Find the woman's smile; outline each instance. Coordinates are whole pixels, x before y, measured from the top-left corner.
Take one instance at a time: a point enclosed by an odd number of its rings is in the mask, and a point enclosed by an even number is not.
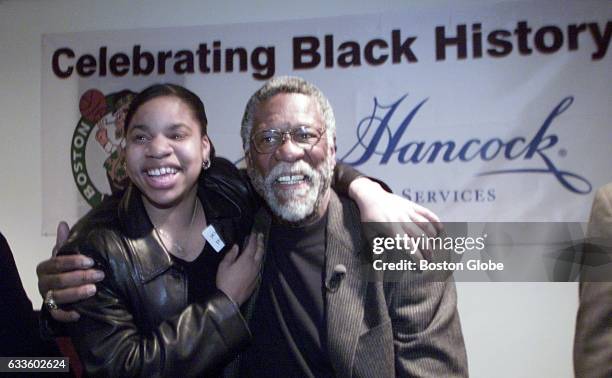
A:
[[[146,169],[143,173],[146,175],[146,183],[154,189],[162,190],[172,188],[176,183],[178,174],[180,174],[180,170],[174,167],[170,167],[162,166],[164,167]]]

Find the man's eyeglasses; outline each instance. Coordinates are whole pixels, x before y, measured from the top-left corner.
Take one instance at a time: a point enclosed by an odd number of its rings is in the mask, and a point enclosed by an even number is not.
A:
[[[302,126],[283,131],[276,129],[269,129],[256,132],[251,138],[251,142],[258,153],[266,154],[274,152],[278,147],[284,143],[286,135],[290,136],[292,142],[303,149],[310,149],[318,143],[325,131],[325,128],[320,130],[316,128],[307,126]]]

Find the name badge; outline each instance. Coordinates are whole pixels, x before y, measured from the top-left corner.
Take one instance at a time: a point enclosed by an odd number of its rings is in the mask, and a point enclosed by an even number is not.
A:
[[[222,239],[213,226],[214,225],[209,225],[202,231],[202,235],[206,241],[210,244],[217,253],[221,251],[225,246],[225,244]]]

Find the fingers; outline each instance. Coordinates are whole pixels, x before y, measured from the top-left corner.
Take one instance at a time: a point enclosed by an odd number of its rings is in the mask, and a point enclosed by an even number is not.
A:
[[[392,228],[394,232],[398,235],[406,235],[415,238],[419,238],[423,236],[423,235],[433,237],[437,235],[437,232],[433,226],[423,218],[419,217],[420,216],[411,215],[411,219],[398,222],[392,222]]]
[[[415,203],[412,203],[413,209],[414,211],[410,213],[410,220],[418,225],[422,232],[431,237],[435,237],[440,233],[443,228],[442,224],[440,220],[435,213],[428,209]]]
[[[96,292],[96,286],[92,284],[64,289],[53,290],[52,295],[54,302],[58,305],[75,303],[93,296]],[[80,315],[75,311],[68,311],[59,308],[55,309],[50,309],[49,312],[54,319],[61,322],[73,322],[79,319]]]
[[[75,287],[102,281],[105,277],[103,272],[95,269],[89,269],[87,270],[78,270],[57,274],[49,274],[40,277],[39,282],[40,286],[48,290],[52,289],[54,290]]]
[[[240,305],[250,296],[254,289],[260,269],[263,252],[263,235],[257,236],[252,233],[249,237],[246,247],[238,257],[238,249],[235,244],[221,262],[218,269],[216,279],[217,288],[223,292],[234,301]]]
[[[439,234],[443,229],[443,225],[439,217],[432,211],[422,206],[415,204],[415,212],[423,217],[430,223],[433,225]]]
[[[37,264],[36,272],[40,279],[41,275],[51,274],[55,274],[77,270],[91,268],[94,264],[94,260],[86,256],[77,254],[78,255],[67,255],[54,257]]]
[[[80,315],[75,311],[66,311],[59,309],[55,309],[57,310],[51,310],[50,313],[53,319],[60,322],[73,322],[77,321],[80,317]]]
[[[251,258],[258,263],[263,257],[264,251],[264,239],[263,234],[259,233],[252,232],[249,236],[248,242],[240,257],[241,259],[243,256]]]
[[[39,277],[38,284],[39,291],[43,297],[50,290],[58,291],[64,289],[69,289],[86,292],[90,290],[86,287],[92,287],[95,289],[95,283],[104,280],[104,273],[97,270],[79,270],[71,272],[59,274],[55,274],[43,275]],[[81,299],[88,296],[84,294],[75,296],[76,300]],[[94,293],[89,293],[89,296],[96,292],[94,289]]]
[[[58,305],[74,303],[88,298],[96,294],[96,286],[92,284],[77,287],[73,287],[64,289],[53,290],[53,298]]]
[[[427,208],[422,206],[415,203],[414,205],[415,209],[416,212],[425,218],[429,221],[433,223],[439,223],[441,222],[438,216],[432,211]]]
[[[259,235],[258,233],[256,240],[256,244],[254,260],[257,262],[261,262],[263,258],[265,250],[264,241],[264,235],[260,233]]]
[[[434,224],[424,220],[424,221],[415,222],[416,226],[418,226],[420,232],[424,234],[429,237],[434,237],[438,235],[438,231]]]
[[[65,221],[60,221],[57,227],[56,236],[56,243],[52,251],[52,256],[55,257],[60,248],[64,245],[65,241],[67,240],[70,229],[68,225]]]
[[[247,244],[242,253],[242,255],[246,255],[252,257],[255,255],[256,251],[256,234],[252,232],[249,236]]]
[[[57,228],[56,243],[56,244],[61,246],[64,244],[68,237],[70,230],[69,226],[68,225],[65,221],[60,221]]]
[[[38,264],[36,270],[38,281],[39,292],[43,298],[49,289],[58,289],[70,286],[81,285],[85,283],[92,283],[100,281],[104,278],[102,272],[93,269],[83,270],[92,267],[94,263],[92,259],[82,255],[71,255],[67,256],[60,256],[51,258]]]
[[[226,254],[220,263],[220,265],[224,266],[225,267],[232,264],[237,259],[238,255],[238,247],[237,245],[233,245],[232,247]]]

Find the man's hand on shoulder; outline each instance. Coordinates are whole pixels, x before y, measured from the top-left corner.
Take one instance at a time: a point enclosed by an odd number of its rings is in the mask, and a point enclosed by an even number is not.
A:
[[[70,230],[66,222],[60,222],[57,229],[56,243],[53,249],[52,257],[38,264],[36,271],[38,279],[38,288],[52,317],[59,322],[71,322],[79,319],[79,314],[75,311],[67,311],[48,305],[49,299],[59,306],[80,301],[94,295],[96,291],[95,283],[104,279],[104,272],[90,268],[95,264],[92,259],[77,253],[69,255],[57,256],[57,253],[66,241]]]

